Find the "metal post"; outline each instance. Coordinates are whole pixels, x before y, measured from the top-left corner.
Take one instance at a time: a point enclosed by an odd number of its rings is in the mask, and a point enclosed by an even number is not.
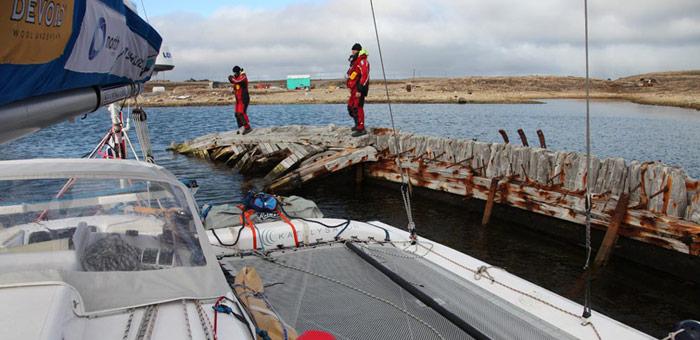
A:
[[[538,128],[537,133],[540,145],[541,148],[545,149],[547,148],[544,134],[542,130]]]
[[[518,129],[517,131],[522,142],[522,145],[527,147],[529,144],[526,136],[523,130],[524,129]]]
[[[507,134],[505,130],[503,129],[499,129],[498,133],[499,132],[503,139],[505,144],[507,144],[509,143],[509,139]]]

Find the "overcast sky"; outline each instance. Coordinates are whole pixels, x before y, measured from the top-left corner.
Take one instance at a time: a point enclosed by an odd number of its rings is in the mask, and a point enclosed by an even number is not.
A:
[[[194,78],[224,80],[233,65],[240,65],[246,69],[251,79],[280,79],[289,74],[310,74],[317,78],[342,78],[347,66],[347,56],[353,43],[360,42],[369,52],[373,78],[379,78],[381,71],[372,21],[369,0],[321,0],[293,1],[289,0],[239,1],[144,0],[144,6],[151,22],[160,32],[175,58],[176,69],[163,77],[175,80]],[[389,78],[411,78],[414,68],[417,76],[515,75],[547,74],[580,76],[584,74],[584,31],[583,0],[374,0],[386,68]],[[591,0],[589,5],[592,76],[603,78],[613,78],[653,71],[700,69],[700,0]]]

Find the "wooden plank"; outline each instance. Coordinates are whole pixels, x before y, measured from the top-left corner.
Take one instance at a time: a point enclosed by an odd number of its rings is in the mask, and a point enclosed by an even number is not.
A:
[[[624,216],[617,234],[665,248],[700,256],[700,185],[681,169],[656,162],[627,162],[622,158],[591,159],[592,171],[588,174],[585,155],[575,152],[553,151],[514,145],[430,137],[399,133],[397,137],[402,153],[403,165],[410,175],[409,184],[489,201],[492,178],[518,176],[516,180],[499,184],[492,200],[518,208],[580,224],[584,224],[583,192],[589,180],[594,187],[593,222],[597,228],[613,225],[616,218],[615,211],[619,194],[629,191],[629,200],[633,206]],[[393,157],[396,152],[391,129],[374,128],[369,135],[359,138],[350,137],[349,127],[292,125],[256,129],[248,135],[240,135],[233,132],[220,132],[198,137],[180,144],[174,144],[168,149],[187,155],[224,161],[242,171],[268,168],[278,160],[268,155],[277,155],[279,150],[289,150],[289,155],[274,166],[264,179],[268,182],[293,181],[293,186],[356,164],[369,162],[371,157],[356,151],[372,145],[376,162],[366,165],[365,173],[369,176],[399,182],[400,176]],[[538,130],[539,146],[546,147],[543,134]]]
[[[498,189],[499,178],[495,177],[491,179],[491,181],[488,193],[488,195],[484,212],[482,219],[482,225],[486,226],[489,223],[494,203],[497,189]]]
[[[360,149],[349,149],[337,152],[336,154],[327,158],[322,161],[311,163],[306,166],[293,171],[266,186],[267,191],[278,193],[288,191],[294,189],[311,180],[316,179],[352,166],[360,163],[376,161],[377,150],[374,147],[368,146]]]
[[[257,146],[245,152],[241,158],[236,164],[233,169],[240,170],[246,168],[248,163],[258,150]]]
[[[592,270],[594,273],[600,268],[604,266],[607,262],[619,235],[619,229],[623,222],[629,205],[629,196],[627,193],[623,193],[618,200],[613,214],[602,242],[599,248],[592,266]]]
[[[287,150],[289,150],[289,155],[275,166],[263,179],[263,183],[271,183],[277,179],[299,163],[307,156],[313,153],[320,152],[317,150],[322,150],[321,148],[305,147],[294,143],[285,145]]]
[[[232,148],[232,152],[228,159],[225,162],[225,164],[231,167],[235,166],[238,161],[247,151],[248,150],[246,146],[242,145],[233,145]]]
[[[697,250],[700,239],[700,228],[697,224],[674,217],[644,210],[630,210],[625,216],[624,224],[618,233],[623,236],[687,254],[698,255]],[[504,203],[517,208],[568,221],[583,225],[585,221],[583,194],[564,189],[562,188],[546,187],[532,183],[524,183],[520,181],[514,181],[500,185],[500,190],[507,193]],[[487,201],[491,179],[474,175],[468,180],[469,170],[465,168],[448,171],[437,163],[421,167],[405,158],[403,165],[409,172],[411,184],[417,186],[464,196],[470,193],[472,197]],[[394,161],[390,159],[383,159],[378,162],[367,164],[367,176],[399,183],[401,179]],[[596,228],[602,229],[610,223],[612,211],[605,208],[615,206],[617,200],[613,198],[593,198],[593,223]],[[471,185],[464,184],[469,180]]]
[[[218,151],[214,152],[212,155],[212,159],[216,161],[219,161],[223,159],[227,159],[231,157],[230,156],[234,149],[234,145],[228,145],[230,146],[225,146],[218,149]]]
[[[594,260],[590,267],[578,278],[573,286],[569,291],[569,295],[578,296],[583,292],[588,275],[591,275],[592,280],[596,279],[599,272],[606,264],[612,252],[619,235],[619,229],[623,222],[628,209],[629,199],[629,194],[623,193],[618,200],[611,222],[606,231],[602,242],[597,252]]]

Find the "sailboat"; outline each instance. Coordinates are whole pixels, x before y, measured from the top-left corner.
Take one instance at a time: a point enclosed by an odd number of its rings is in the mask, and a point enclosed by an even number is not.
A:
[[[581,305],[491,265],[420,236],[411,224],[407,231],[378,221],[356,221],[305,215],[288,200],[265,194],[251,194],[229,224],[206,223],[206,213],[199,208],[189,188],[165,169],[148,161],[126,160],[127,148],[118,137],[123,123],[113,111],[114,127],[89,155],[108,149],[103,159],[41,159],[0,161],[0,334],[7,339],[509,339],[648,339],[652,337],[597,312],[582,317]],[[0,142],[7,142],[44,127],[138,95],[155,70],[166,71],[169,65],[157,66],[159,55],[167,59],[160,35],[122,0],[87,0],[63,3],[43,2],[36,9],[33,1],[10,1],[12,28],[30,34],[44,34],[52,39],[50,45],[4,35],[0,57]],[[35,24],[39,15],[45,26]],[[27,51],[39,47],[38,55]]]

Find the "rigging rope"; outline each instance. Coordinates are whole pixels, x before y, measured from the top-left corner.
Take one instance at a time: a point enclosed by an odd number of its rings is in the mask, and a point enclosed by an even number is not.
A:
[[[484,277],[490,280],[492,284],[495,284],[536,301],[565,314],[581,320],[581,326],[590,326],[597,340],[602,340],[601,336],[594,324],[585,317],[582,317],[561,307],[547,301],[545,299],[534,294],[511,286],[495,278],[492,274],[487,271],[491,268],[498,269],[505,271],[505,269],[498,267],[481,266],[476,269],[467,266],[457,261],[430,248],[429,248],[422,243],[415,246],[417,252],[418,246],[424,248],[427,252],[423,257],[430,253],[431,253],[451,263],[456,266],[473,273],[475,280],[477,280]],[[406,249],[403,250],[410,253],[416,253]],[[391,245],[401,242],[392,242]]]
[[[411,240],[416,243],[417,237],[415,229],[415,225],[412,214],[412,209],[409,190],[408,192],[408,174],[404,169],[400,158],[402,153],[395,124],[388,87],[383,58],[379,37],[374,8],[372,0],[370,2],[372,16],[376,39],[381,66],[388,107],[392,129],[393,138],[396,155],[396,160],[401,176],[401,193],[403,202],[407,217],[408,223],[407,228],[410,233]]]
[[[146,9],[144,5],[143,0],[141,0],[142,9],[147,23],[148,22],[149,22],[148,16],[146,12]]]
[[[592,207],[591,192],[592,181],[590,176],[591,172],[591,149],[590,126],[590,89],[589,66],[588,9],[588,0],[584,0],[585,41],[585,67],[586,79],[585,84],[586,106],[586,175],[585,220],[585,237],[586,259],[584,267],[585,273],[585,285],[583,317],[588,319],[591,315],[591,288],[592,274],[590,268],[590,261],[592,249],[591,244],[591,211]]]
[[[145,162],[151,163],[155,163],[153,155],[149,132],[147,122],[147,115],[145,111],[138,105],[137,107],[133,109],[131,114],[134,124],[137,138],[141,147],[143,158]]]

